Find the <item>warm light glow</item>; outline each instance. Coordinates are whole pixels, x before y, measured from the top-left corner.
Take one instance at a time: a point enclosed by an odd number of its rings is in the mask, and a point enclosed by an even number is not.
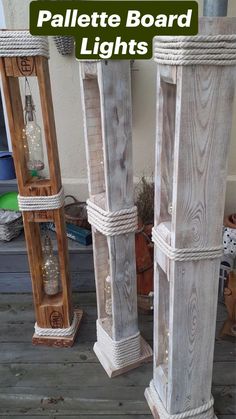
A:
[[[53,248],[52,243],[50,238],[47,234],[44,239],[43,252],[43,264],[42,268],[43,278],[43,282],[44,292],[48,295],[54,295],[58,293],[60,289],[60,278],[59,263],[57,258],[53,253]]]

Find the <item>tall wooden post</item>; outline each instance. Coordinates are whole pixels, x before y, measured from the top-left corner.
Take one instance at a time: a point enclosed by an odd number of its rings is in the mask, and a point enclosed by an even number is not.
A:
[[[98,339],[94,349],[101,363],[109,376],[114,376],[136,367],[142,363],[151,359],[152,352],[149,346],[139,335],[137,319],[137,303],[135,249],[136,208],[134,208],[133,193],[132,148],[131,119],[130,70],[130,63],[126,61],[81,62],[81,88],[84,111],[85,139],[87,159],[90,199],[88,203],[88,209],[89,219],[92,225],[93,237],[94,260],[97,295],[98,317],[97,325]]]
[[[26,31],[2,31],[0,35],[0,70],[10,129],[19,193],[21,197],[47,197],[58,194],[62,187],[54,117],[48,63],[45,40],[33,37]],[[24,228],[32,282],[35,311],[38,332],[42,329],[43,333],[33,335],[33,344],[44,344],[52,346],[71,346],[74,341],[82,315],[82,310],[73,311],[68,259],[68,254],[63,205],[57,208],[45,210],[28,210],[23,212]],[[44,179],[38,179],[31,176],[27,167],[26,150],[22,135],[24,123],[23,109],[19,84],[19,77],[37,78],[41,102],[50,178]],[[42,268],[43,260],[41,239],[40,224],[49,221],[55,223],[58,246],[58,254],[60,270],[61,291],[53,296],[45,295],[43,287],[43,275]],[[42,56],[38,51],[42,51]],[[73,327],[71,328],[73,318]]]
[[[155,418],[214,418],[213,401],[211,394],[212,374],[219,273],[222,242],[222,231],[228,159],[235,80],[236,50],[236,36],[227,36],[236,33],[236,18],[201,18],[198,32],[202,37],[157,39],[155,50],[155,59],[158,63],[157,82],[157,119],[155,193],[155,225],[153,231],[153,239],[155,243],[155,265],[154,282],[155,286],[154,317],[154,377],[145,393],[146,399]]]

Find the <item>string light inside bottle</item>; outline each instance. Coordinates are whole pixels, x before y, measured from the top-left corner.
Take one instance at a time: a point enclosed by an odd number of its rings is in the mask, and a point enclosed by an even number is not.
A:
[[[48,234],[44,238],[43,246],[42,251],[43,249],[43,264],[42,268],[43,278],[43,286],[45,294],[50,296],[58,294],[60,290],[60,276],[59,263],[58,258],[54,255],[53,251],[53,247],[51,239]]]
[[[24,145],[25,150],[27,158],[27,169],[33,173],[38,172],[43,170],[45,166],[44,163],[42,136],[41,127],[37,124],[36,117],[35,108],[29,83],[26,77],[25,80],[25,125],[22,133]],[[28,87],[29,92],[26,91]]]
[[[108,275],[105,280],[105,310],[106,314],[110,317],[112,316],[112,306],[111,289],[111,277]]]

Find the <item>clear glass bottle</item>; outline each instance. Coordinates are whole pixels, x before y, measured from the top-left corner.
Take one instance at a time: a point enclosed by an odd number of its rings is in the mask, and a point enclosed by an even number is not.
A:
[[[43,286],[45,294],[50,296],[58,294],[60,290],[60,277],[59,262],[57,257],[53,253],[53,246],[50,238],[47,234],[44,239],[43,248],[43,264],[42,268],[43,278]]]
[[[105,280],[105,310],[106,314],[110,317],[112,316],[112,305],[111,288],[111,277],[108,275]]]
[[[41,128],[39,126],[36,121],[35,108],[32,97],[32,95],[25,95],[25,125],[23,129],[23,140],[25,145],[27,158],[27,166],[30,171],[35,172],[40,171],[44,169],[44,160],[43,149]]]

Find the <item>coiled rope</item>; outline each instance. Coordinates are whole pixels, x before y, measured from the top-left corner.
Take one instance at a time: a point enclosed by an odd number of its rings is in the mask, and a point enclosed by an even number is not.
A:
[[[49,49],[48,40],[46,37],[38,36],[33,36],[27,31],[7,31],[3,30],[5,31],[0,31],[0,57],[12,57],[43,56],[49,59]]]
[[[188,410],[177,414],[169,414],[163,404],[155,388],[155,386],[153,380],[152,380],[149,387],[152,398],[154,399],[155,405],[157,408],[158,413],[161,418],[168,419],[184,419],[186,418],[195,416],[205,412],[210,409],[211,409],[214,403],[214,400],[212,396],[211,397],[210,401],[207,402],[197,408]]]
[[[57,209],[61,208],[64,204],[64,192],[62,187],[58,194],[46,196],[24,196],[18,195],[18,198],[19,210],[23,212],[26,211],[40,211]]]
[[[155,37],[154,44],[154,59],[158,64],[179,65],[193,65],[197,64],[206,65],[214,65],[218,66],[223,65],[236,65],[236,34],[228,35],[222,35],[212,35],[182,36],[161,36]]]
[[[113,236],[127,233],[136,231],[137,227],[137,208],[135,205],[134,207],[111,212],[110,211],[106,211],[101,208],[90,200],[88,198],[87,203],[88,222],[97,230],[103,234],[107,236]]]
[[[139,332],[136,334],[127,338],[117,341],[113,340],[104,329],[98,319],[97,324],[97,341],[99,346],[116,368],[120,368],[130,364],[130,363],[134,362],[140,358],[141,346],[140,334]]]
[[[156,229],[155,226],[152,230],[152,240],[157,248],[159,250],[165,254],[169,259],[177,261],[182,261],[199,260],[208,259],[221,258],[223,253],[223,247],[222,245],[214,247],[204,248],[195,248],[197,249],[186,248],[182,249],[174,248],[167,243]]]

